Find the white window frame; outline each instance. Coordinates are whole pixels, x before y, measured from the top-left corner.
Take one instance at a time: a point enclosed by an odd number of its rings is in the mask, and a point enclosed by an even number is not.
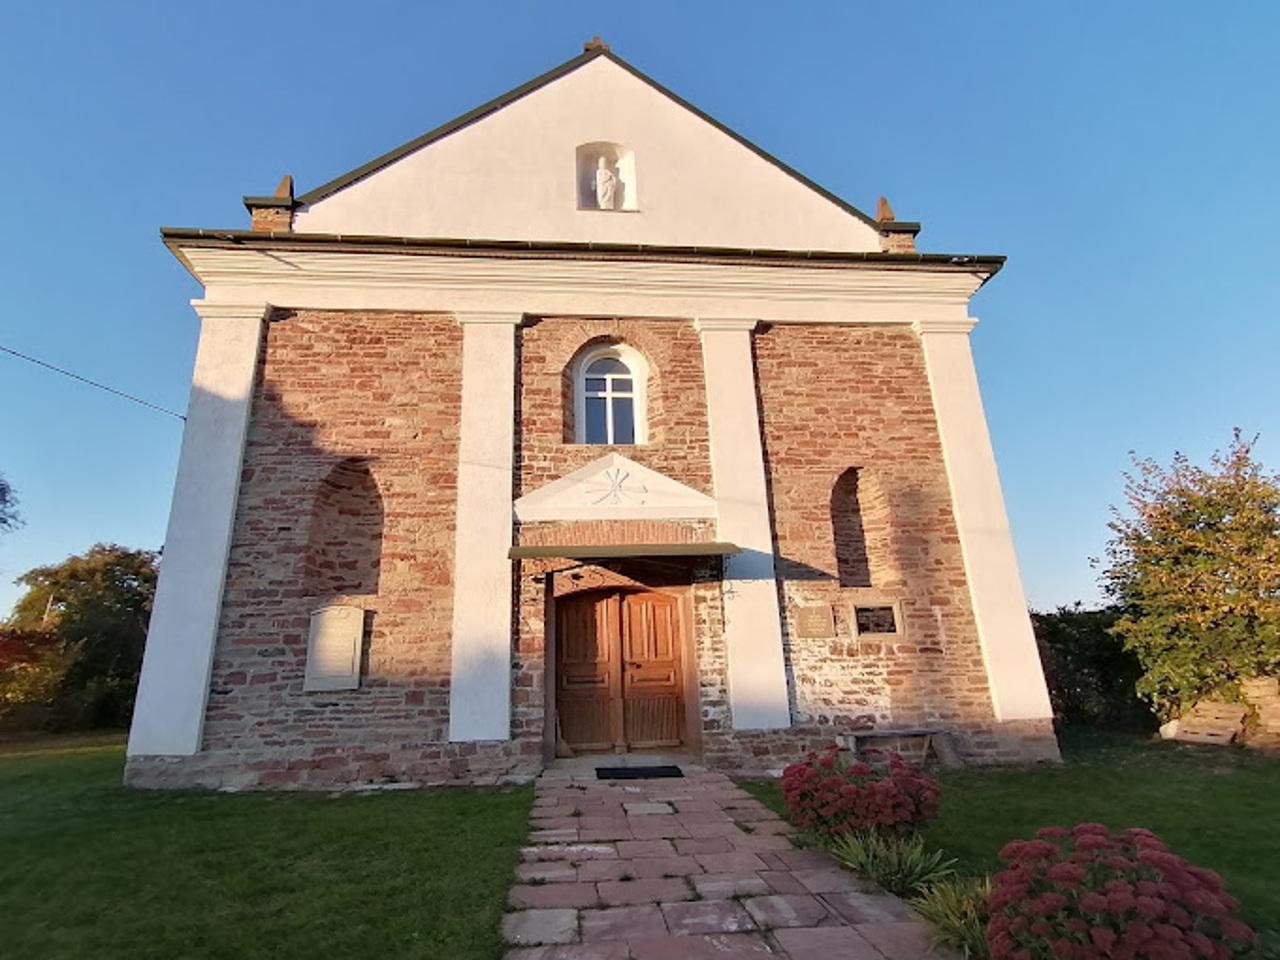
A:
[[[882,640],[900,641],[906,639],[906,625],[904,620],[901,601],[896,599],[876,598],[851,600],[848,605],[848,612],[853,633],[857,639],[871,642]],[[877,607],[890,607],[893,612],[895,627],[894,632],[863,632],[858,629],[857,620],[857,611],[860,607],[864,608]]]
[[[624,446],[641,445],[648,442],[647,389],[649,373],[648,365],[642,354],[625,344],[617,343],[606,343],[591,348],[583,352],[576,360],[573,371],[574,413],[574,442],[581,444],[589,443],[586,437],[586,370],[597,360],[609,358],[618,360],[628,368],[632,382],[633,413],[635,424],[634,444],[604,443],[591,445],[598,446]],[[612,404],[606,404],[608,432],[612,436]]]

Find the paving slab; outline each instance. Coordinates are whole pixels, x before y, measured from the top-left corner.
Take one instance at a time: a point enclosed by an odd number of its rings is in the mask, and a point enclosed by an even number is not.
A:
[[[533,945],[567,943],[578,940],[578,911],[573,909],[536,909],[506,914],[503,920],[503,935],[508,943],[518,945]]]
[[[672,841],[676,852],[682,855],[693,855],[703,853],[726,853],[731,852],[736,848],[729,838],[723,836],[708,838],[678,838]]]
[[[533,861],[519,864],[516,869],[516,876],[518,880],[525,882],[555,883],[574,882],[578,881],[578,868],[571,864],[561,861]],[[606,864],[615,861],[599,861]]]
[[[792,828],[722,774],[694,769],[681,781],[597,781],[586,764],[575,760],[577,774],[549,768],[538,782],[528,846],[524,847],[502,929],[510,948],[503,960],[699,960],[764,957],[782,960],[959,960],[953,953],[932,946],[931,931],[907,905],[863,878],[841,868],[825,851],[794,848]]]
[[[638,861],[630,859],[616,859],[614,860],[597,860],[585,862],[577,867],[577,879],[583,882],[597,883],[603,881],[633,880],[639,877],[637,866]]]
[[[607,906],[616,906],[689,900],[693,898],[693,893],[688,884],[682,879],[639,879],[631,881],[616,881],[602,882],[596,885],[601,902]]]
[[[581,923],[583,941],[622,941],[638,938],[651,937],[668,932],[663,912],[657,905],[647,904],[583,911]]]
[[[588,944],[572,944],[536,947],[524,947],[511,950],[504,954],[504,960],[629,960],[631,954],[629,946],[625,941],[608,943],[600,942]]]
[[[927,924],[917,921],[888,921],[857,924],[855,930],[890,960],[929,960],[955,957],[954,953],[944,948],[932,948],[934,933]]]
[[[835,867],[821,869],[809,869],[792,871],[792,875],[806,888],[806,892],[818,894],[859,891],[864,893],[866,886],[852,872]]]
[[[522,859],[526,861],[547,860],[561,860],[571,862],[579,862],[592,859],[614,859],[618,857],[617,848],[611,845],[582,843],[584,844],[551,844],[527,847],[521,850]]]
[[[694,858],[703,868],[706,873],[733,873],[750,874],[760,870],[767,869],[767,865],[755,854],[750,852],[736,851],[731,853],[717,854],[697,854]]]
[[[662,904],[661,909],[671,933],[677,935],[736,933],[756,930],[757,926],[745,909],[739,903],[732,900],[709,900],[691,902]]]
[[[639,858],[631,862],[635,865],[637,877],[643,879],[686,876],[706,872],[694,857],[686,856],[672,856],[670,857],[651,857]]]
[[[708,874],[691,876],[690,879],[699,895],[706,900],[717,900],[751,896],[761,896],[777,892],[756,874],[745,875],[739,874]]]
[[[629,802],[622,805],[628,817],[659,815],[669,815],[674,814],[674,809],[670,803],[662,802]]]
[[[885,892],[868,893],[863,892],[822,893],[821,898],[831,909],[848,923],[856,925],[874,922],[919,920],[918,916],[901,900]]]
[[[787,928],[774,931],[774,939],[791,960],[874,960],[884,960],[883,954],[854,928],[846,926],[830,926],[811,928]]]
[[[676,848],[668,839],[651,839],[647,840],[632,840],[619,842],[616,847],[618,856],[625,858],[633,858],[657,856],[671,856],[676,854]]]
[[[756,875],[768,885],[770,893],[807,895],[814,892],[807,888],[794,873],[784,870],[773,870],[771,871],[761,871]]]
[[[767,929],[783,927],[811,927],[837,923],[824,903],[812,896],[787,894],[748,898],[743,902],[747,910],[760,927]]]
[[[761,934],[723,934],[704,936],[678,936],[630,941],[632,960],[736,960],[740,958],[769,957],[777,958],[785,955],[771,947]]]
[[[518,909],[578,908],[595,905],[598,899],[596,884],[576,882],[574,883],[551,883],[538,885],[518,884],[511,888],[508,899],[511,906]]]

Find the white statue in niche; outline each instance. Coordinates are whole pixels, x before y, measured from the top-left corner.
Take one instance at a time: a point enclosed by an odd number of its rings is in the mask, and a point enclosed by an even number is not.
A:
[[[602,209],[611,210],[616,208],[618,188],[618,178],[609,167],[606,158],[600,157],[598,161],[595,177],[595,189],[598,208]]]

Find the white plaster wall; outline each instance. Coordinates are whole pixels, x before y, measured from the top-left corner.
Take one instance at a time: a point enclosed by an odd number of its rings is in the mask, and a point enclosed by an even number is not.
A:
[[[726,557],[722,588],[728,664],[729,695],[734,729],[771,729],[788,727],[791,723],[764,467],[751,340],[756,320],[697,320],[702,339],[707,392],[712,471],[718,510],[719,539],[737,544],[744,552]]]
[[[512,566],[507,554],[512,544],[512,521],[515,370],[515,328],[522,318],[520,314],[462,314],[457,318],[464,324],[462,402],[458,467],[450,708],[450,741],[503,740],[510,739]]]
[[[294,229],[299,232],[427,237],[545,240],[860,251],[879,250],[877,231],[602,56],[531,94],[297,213]],[[594,141],[611,141],[634,151],[635,175],[640,185],[640,211],[579,210],[575,148]]]
[[[266,304],[213,304],[193,300],[202,322],[174,493],[128,747],[128,755],[189,755],[199,752],[239,485],[256,366],[264,319],[269,308]]]
[[[922,322],[915,325],[922,341],[975,616],[997,720],[1047,719],[1053,715],[1028,613],[968,337],[974,320],[960,322]]]

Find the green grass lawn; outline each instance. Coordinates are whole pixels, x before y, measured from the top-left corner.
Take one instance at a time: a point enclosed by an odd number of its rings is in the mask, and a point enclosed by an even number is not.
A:
[[[0,955],[30,959],[249,958],[497,958],[503,953],[498,928],[520,846],[526,835],[532,788],[341,795],[132,791],[121,786],[123,745],[51,742],[0,751]]]
[[[1030,838],[1039,827],[1097,821],[1115,829],[1138,825],[1155,831],[1179,854],[1193,863],[1215,869],[1227,879],[1230,892],[1244,903],[1250,920],[1256,928],[1280,931],[1280,759],[1240,748],[1185,745],[1069,730],[1060,737],[1065,762],[1061,765],[1026,768],[975,768],[937,774],[942,790],[942,813],[926,832],[928,841],[958,859],[961,872],[975,875],[1000,869],[997,851],[1011,839]],[[748,788],[776,808],[782,807],[777,784],[755,783]]]

